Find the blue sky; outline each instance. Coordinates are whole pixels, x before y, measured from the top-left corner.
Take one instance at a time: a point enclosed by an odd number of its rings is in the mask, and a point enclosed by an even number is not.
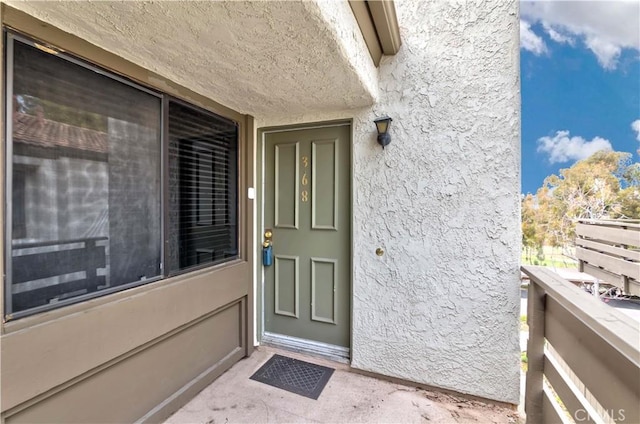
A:
[[[633,153],[633,161],[640,161],[640,79],[640,0],[628,1],[547,1],[522,1],[520,29],[521,46],[522,122],[522,193],[534,193],[541,186],[545,177],[571,165],[601,149],[608,149]]]

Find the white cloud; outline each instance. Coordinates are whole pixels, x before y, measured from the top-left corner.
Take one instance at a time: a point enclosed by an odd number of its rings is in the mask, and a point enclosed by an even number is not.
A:
[[[602,38],[592,36],[588,36],[585,41],[587,46],[596,56],[601,66],[608,70],[612,70],[616,68],[618,59],[621,52],[621,47]]]
[[[538,22],[542,23],[550,38],[557,42],[563,43],[565,38],[576,38],[582,40],[597,58],[600,64],[606,69],[615,69],[622,50],[626,48],[640,51],[640,3],[636,0],[614,0],[610,1],[551,1],[521,2],[521,15],[529,25]]]
[[[557,131],[554,137],[545,136],[538,139],[538,146],[537,151],[549,154],[549,163],[562,163],[584,159],[601,150],[613,150],[610,141],[600,137],[594,137],[590,142],[579,136],[575,136],[571,137],[569,131]]]
[[[530,51],[536,55],[540,55],[547,52],[547,48],[542,38],[535,34],[530,28],[530,24],[526,22],[521,20],[520,23],[520,44],[523,49]]]
[[[552,27],[548,24],[543,22],[543,27],[551,39],[556,42],[561,44],[565,43],[574,46],[575,44],[575,39],[569,35],[560,32]]]
[[[639,142],[640,140],[640,119],[636,120],[637,121],[632,122],[631,127],[635,132],[636,130],[636,138]]]

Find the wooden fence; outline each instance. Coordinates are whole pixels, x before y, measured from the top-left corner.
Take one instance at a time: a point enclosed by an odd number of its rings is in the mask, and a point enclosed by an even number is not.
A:
[[[539,424],[544,423],[640,423],[640,325],[625,315],[571,284],[547,268],[532,266],[523,266],[522,271],[529,276],[528,311],[529,338],[527,347],[528,367],[526,382],[525,410],[527,415],[527,423]]]
[[[640,221],[612,220],[580,220],[576,226],[576,255],[579,261],[579,270],[610,284],[620,287],[628,294],[640,295]]]

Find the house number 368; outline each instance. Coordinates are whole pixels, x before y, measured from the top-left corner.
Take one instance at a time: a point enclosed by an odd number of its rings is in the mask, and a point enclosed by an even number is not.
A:
[[[301,182],[303,189],[301,193],[301,198],[302,202],[308,202],[309,195],[307,190],[304,188],[309,185],[308,184],[308,178],[306,172],[307,167],[308,169],[309,161],[307,156],[303,156],[302,158],[302,162],[304,170],[302,177]]]

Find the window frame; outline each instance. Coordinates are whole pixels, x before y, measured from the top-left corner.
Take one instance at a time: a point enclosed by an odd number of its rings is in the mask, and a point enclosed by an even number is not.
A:
[[[242,174],[247,169],[241,164],[244,153],[243,142],[245,136],[243,124],[238,118],[242,116],[232,117],[218,110],[210,110],[200,105],[178,97],[168,89],[162,90],[137,81],[97,63],[80,57],[69,50],[58,48],[33,36],[27,35],[3,23],[2,27],[4,67],[3,71],[4,103],[4,136],[3,147],[5,156],[4,163],[4,243],[5,251],[3,257],[5,275],[3,320],[10,321],[48,311],[62,309],[67,306],[80,303],[137,287],[149,285],[172,277],[210,268],[216,268],[246,260],[242,236],[246,231],[242,211],[244,207],[241,194],[245,179]],[[12,214],[13,178],[13,124],[12,120],[13,108],[8,106],[12,104],[14,73],[14,45],[16,41],[41,49],[52,49],[58,57],[86,69],[156,97],[160,100],[159,121],[159,158],[160,176],[159,180],[160,208],[160,271],[158,276],[141,281],[137,281],[73,297],[54,303],[14,312],[12,302],[12,262],[13,218]],[[167,269],[169,261],[169,157],[169,102],[176,102],[210,115],[227,120],[237,126],[236,153],[236,238],[238,253],[236,257],[220,261],[207,263],[181,270]]]

